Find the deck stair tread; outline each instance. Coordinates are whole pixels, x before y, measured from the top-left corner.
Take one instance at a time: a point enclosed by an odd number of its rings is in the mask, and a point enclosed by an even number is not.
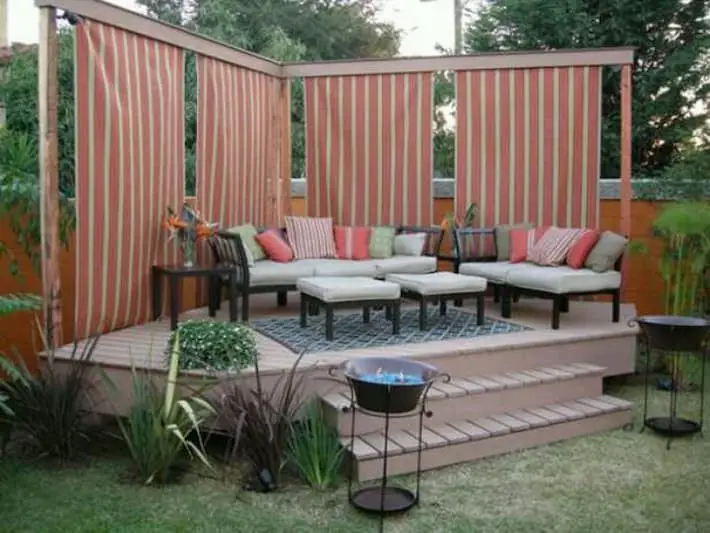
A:
[[[581,363],[548,366],[519,371],[458,378],[451,379],[448,383],[436,381],[428,391],[427,400],[434,401],[488,392],[499,391],[543,384],[589,376],[602,375],[606,368],[596,365]],[[337,391],[322,396],[322,400],[330,407],[340,411],[350,406],[350,391]],[[594,409],[594,404],[584,408],[585,412]]]
[[[422,432],[423,449],[433,449],[473,441],[479,441],[516,432],[521,432],[618,412],[631,410],[632,402],[606,395],[601,395],[593,398],[581,398],[576,401],[528,408],[480,418],[433,425],[425,424]],[[353,454],[357,460],[366,460],[381,457],[384,449],[384,437],[381,432],[355,436]],[[410,430],[396,430],[391,432],[388,447],[389,456],[414,452],[417,448],[418,434]],[[349,450],[351,437],[343,437],[340,442]]]

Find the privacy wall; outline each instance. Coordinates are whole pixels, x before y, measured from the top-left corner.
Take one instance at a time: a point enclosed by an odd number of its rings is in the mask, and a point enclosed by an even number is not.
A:
[[[307,215],[333,217],[337,223],[347,225],[402,224],[432,224],[433,220],[432,179],[433,175],[432,140],[433,106],[432,73],[315,77],[305,79],[305,104]]]
[[[479,207],[476,226],[491,227],[496,224],[530,222],[540,225],[558,225],[568,227],[599,227],[598,179],[599,175],[601,97],[601,67],[578,67],[483,70],[456,72],[457,113],[456,158],[456,210],[461,214],[473,200]]]
[[[98,331],[111,330],[145,321],[149,317],[150,301],[150,268],[153,263],[173,262],[178,258],[175,243],[166,243],[167,234],[160,226],[167,205],[180,206],[184,191],[184,55],[180,49],[107,25],[85,19],[76,27],[75,90],[76,127],[76,300],[75,325],[78,339]]]
[[[223,229],[244,223],[263,225],[274,223],[273,216],[275,211],[273,191],[278,182],[278,137],[276,129],[277,121],[279,80],[271,76],[207,57],[197,56],[198,87],[197,140],[197,206],[210,222],[219,222]]]

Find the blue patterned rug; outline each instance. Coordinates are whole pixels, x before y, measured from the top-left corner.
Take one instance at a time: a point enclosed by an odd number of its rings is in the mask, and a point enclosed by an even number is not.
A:
[[[429,306],[428,328],[425,332],[419,329],[419,308],[406,308],[401,311],[400,335],[393,336],[391,323],[385,317],[384,311],[372,311],[370,324],[362,323],[362,313],[349,311],[335,312],[334,328],[334,341],[325,340],[325,321],[323,312],[317,316],[309,316],[307,328],[301,328],[298,316],[253,320],[250,325],[255,331],[278,342],[295,353],[307,348],[309,352],[337,351],[448,340],[473,338],[484,336],[526,331],[530,328],[505,321],[487,318],[482,326],[477,326],[475,314],[449,307],[445,316],[439,316],[438,306]]]

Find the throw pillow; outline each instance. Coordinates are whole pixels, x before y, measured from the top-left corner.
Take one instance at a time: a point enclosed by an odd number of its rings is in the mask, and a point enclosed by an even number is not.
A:
[[[572,268],[581,269],[584,265],[585,261],[593,247],[595,246],[598,241],[600,236],[598,231],[590,229],[583,229],[569,250],[566,259],[566,264]]]
[[[601,235],[598,241],[589,253],[584,263],[584,266],[596,272],[601,273],[613,269],[616,262],[623,254],[629,241],[625,237],[610,231],[604,231]]]
[[[557,266],[563,263],[571,247],[579,235],[581,231],[580,229],[568,228],[550,227],[533,247],[528,252],[528,261],[543,266]]]
[[[335,240],[337,255],[338,259],[348,259],[363,260],[369,258],[369,251],[370,229],[366,227],[353,227],[335,226]]]
[[[369,245],[369,254],[371,258],[378,259],[384,259],[392,257],[393,253],[394,239],[396,231],[395,228],[383,226],[373,227],[371,230]]]
[[[289,216],[285,218],[287,238],[296,259],[323,258],[335,258],[337,255],[334,235],[332,218],[298,217]]]
[[[515,229],[525,229],[530,230],[534,228],[534,225],[530,223],[522,223],[520,224],[499,225],[494,227],[495,243],[496,247],[497,261],[508,261],[510,258],[510,232]]]
[[[281,231],[276,229],[269,229],[257,235],[256,238],[259,243],[263,248],[270,259],[276,262],[289,262],[293,260],[294,256],[293,251],[286,241],[283,239]]]
[[[227,232],[239,234],[246,249],[248,249],[247,256],[250,254],[254,261],[262,260],[266,258],[266,255],[264,251],[258,243],[256,239],[257,231],[253,225],[249,224],[238,226],[226,230]]]
[[[424,232],[418,233],[404,233],[395,236],[393,240],[393,247],[394,255],[413,256],[420,256],[423,254],[428,234]]]
[[[534,229],[514,229],[510,231],[510,254],[509,261],[512,263],[526,262],[529,251],[544,234],[547,228],[536,228]]]

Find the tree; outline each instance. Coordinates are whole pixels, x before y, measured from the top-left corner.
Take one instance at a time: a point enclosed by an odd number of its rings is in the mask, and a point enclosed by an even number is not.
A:
[[[636,0],[487,0],[465,32],[465,46],[468,53],[505,50],[588,48],[623,46],[636,46],[633,80],[633,142],[632,161],[635,175],[652,175],[673,163],[678,154],[709,118],[707,109],[702,109],[702,103],[710,99],[710,18],[707,0],[657,0],[653,2]],[[620,127],[619,96],[620,76],[617,70],[606,68],[603,76],[602,125],[602,176],[612,177],[617,175],[619,167],[619,137]]]

